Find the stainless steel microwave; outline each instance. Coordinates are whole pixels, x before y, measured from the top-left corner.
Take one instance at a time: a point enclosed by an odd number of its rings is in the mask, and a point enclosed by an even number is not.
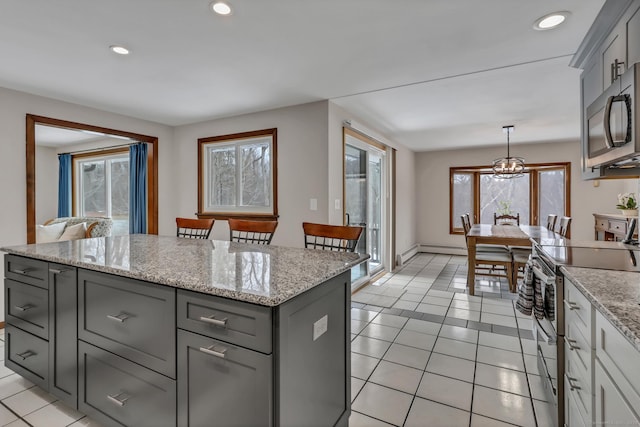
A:
[[[636,63],[623,74],[602,94],[587,108],[585,119],[585,149],[586,166],[592,168],[605,166],[612,167],[632,167],[640,165],[640,137],[638,137],[640,117],[639,111],[640,107],[640,63]]]

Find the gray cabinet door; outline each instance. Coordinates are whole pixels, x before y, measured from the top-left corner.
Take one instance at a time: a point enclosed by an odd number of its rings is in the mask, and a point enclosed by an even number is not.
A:
[[[632,12],[626,23],[627,37],[627,68],[630,68],[634,64],[640,61],[640,8],[638,8]]]
[[[272,356],[229,344],[179,329],[178,334],[178,425],[182,427],[223,426],[227,427],[238,426],[273,426],[273,417]]]
[[[48,291],[40,287],[14,281],[9,279],[5,279],[5,305],[6,321],[11,324],[35,335],[45,340],[49,338],[49,334]]]
[[[175,289],[168,287],[103,273],[78,269],[78,338],[175,379],[176,372],[175,359],[175,332],[176,328],[175,301]]]
[[[49,392],[77,410],[77,272],[76,268],[63,265],[49,264],[49,328],[50,332],[49,347]]]
[[[5,365],[9,368],[45,390],[48,390],[48,343],[44,340],[9,324],[5,326]]]
[[[80,363],[79,400],[79,410],[107,426],[153,427],[176,426],[176,382],[171,379],[92,345],[80,342],[78,346]]]

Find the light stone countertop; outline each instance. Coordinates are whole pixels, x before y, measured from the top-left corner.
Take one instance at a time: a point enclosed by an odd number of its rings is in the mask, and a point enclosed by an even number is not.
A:
[[[636,272],[618,271],[563,266],[560,271],[582,292],[598,311],[604,315],[627,339],[639,352],[640,348],[640,273]]]
[[[0,249],[8,253],[93,270],[266,306],[276,306],[367,260],[368,255],[307,249],[235,243],[224,241],[191,239],[163,236],[137,234],[124,236],[83,239],[70,241],[5,247]]]

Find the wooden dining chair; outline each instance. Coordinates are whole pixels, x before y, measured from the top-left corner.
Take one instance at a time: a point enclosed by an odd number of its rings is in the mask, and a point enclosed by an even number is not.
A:
[[[557,219],[557,215],[553,214],[549,214],[547,218],[546,228],[549,230],[554,231]]]
[[[503,245],[485,244],[476,244],[476,251],[484,251],[508,253],[509,251],[508,247]],[[466,236],[471,228],[470,213],[465,214],[461,215],[461,219],[464,231],[464,235]]]
[[[176,220],[177,229],[176,233],[176,237],[198,239],[208,239],[214,223],[214,219],[200,219],[182,218],[178,217]]]
[[[567,237],[568,233],[569,233],[571,221],[571,217],[564,216],[560,218],[559,225],[557,232],[559,234],[564,237]]]
[[[305,237],[305,248],[349,252],[354,252],[364,227],[354,226],[341,226],[320,224],[304,222],[302,224]]]
[[[230,241],[245,243],[269,245],[271,242],[274,233],[278,225],[278,221],[250,220],[233,219],[229,218],[228,221],[230,232]]]
[[[502,215],[498,215],[494,211],[494,225],[505,224],[511,224],[516,223],[514,224],[520,226],[520,217],[518,212],[515,216],[513,215],[506,214]]]

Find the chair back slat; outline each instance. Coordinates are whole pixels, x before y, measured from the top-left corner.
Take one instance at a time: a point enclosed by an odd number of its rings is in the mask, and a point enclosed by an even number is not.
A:
[[[520,217],[518,212],[515,216],[513,215],[506,214],[504,215],[497,215],[497,213],[494,213],[494,225],[514,223],[519,226],[520,224]]]
[[[363,229],[363,227],[355,226],[340,226],[321,224],[303,222],[303,228],[305,236],[305,248],[319,249],[324,250],[354,252]]]
[[[549,214],[547,218],[547,222],[546,227],[547,229],[553,231],[555,228],[556,223],[557,219],[557,215],[553,214]]]
[[[571,220],[571,217],[562,216],[560,219],[559,225],[557,233],[566,238],[569,232]]]
[[[270,245],[274,233],[278,225],[278,221],[247,220],[233,219],[228,220],[230,232],[230,240],[236,242],[255,244],[259,244]]]
[[[214,223],[214,219],[202,219],[180,218],[176,218],[176,223],[177,227],[176,236],[183,238],[208,239]]]

